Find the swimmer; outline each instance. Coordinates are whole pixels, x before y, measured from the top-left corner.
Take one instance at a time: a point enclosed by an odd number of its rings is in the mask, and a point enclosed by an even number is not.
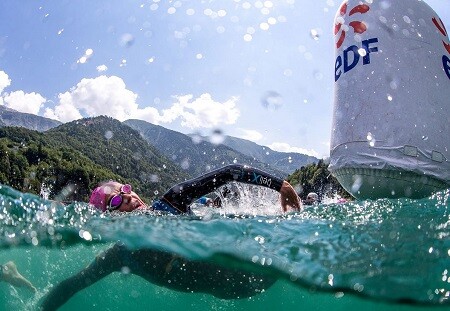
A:
[[[269,174],[261,170],[241,165],[235,164],[223,167],[196,178],[176,185],[170,189],[159,199],[153,202],[151,208],[156,211],[162,211],[177,215],[180,214],[191,214],[190,205],[203,196],[230,182],[238,182],[270,188],[280,193],[280,202],[283,213],[289,211],[289,209],[300,211],[301,205],[300,200],[292,186],[286,181]],[[89,203],[102,211],[113,211],[130,212],[139,208],[148,208],[145,202],[134,192],[131,185],[111,181],[101,185],[93,190]]]
[[[36,289],[29,280],[28,280],[19,273],[15,264],[12,260],[2,265],[0,265],[0,281],[3,281],[12,285],[16,287],[23,287],[28,289],[32,291],[32,292],[36,292]]]
[[[313,192],[309,192],[306,199],[303,203],[303,204],[308,205],[312,205],[319,204],[319,198],[317,194]]]
[[[130,273],[137,275],[154,284],[178,291],[185,292],[207,293],[222,299],[234,299],[251,297],[265,290],[274,284],[276,279],[267,275],[263,275],[232,268],[227,268],[211,262],[190,260],[162,250],[148,249],[131,250],[118,243],[98,256],[88,267],[58,284],[54,287],[44,299],[41,307],[42,311],[56,310],[75,294],[114,272],[120,272],[125,266]],[[178,215],[191,213],[189,205],[200,197],[231,181],[263,186],[276,190],[280,192],[282,210],[287,212],[289,207],[295,210],[300,210],[301,204],[296,192],[289,183],[259,170],[240,165],[229,165],[192,180],[174,186],[152,205],[153,209]],[[90,200],[91,204],[103,211],[114,211],[129,212],[147,206],[133,190],[130,185],[116,182],[107,182],[93,190]]]

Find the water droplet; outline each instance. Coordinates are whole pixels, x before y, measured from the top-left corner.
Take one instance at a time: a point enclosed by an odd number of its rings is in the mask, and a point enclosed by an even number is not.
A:
[[[126,47],[131,47],[134,43],[135,38],[134,37],[133,35],[129,33],[126,33],[122,35],[119,42],[121,46]]]
[[[315,40],[316,41],[318,41],[320,37],[321,31],[321,29],[312,29],[311,28],[310,33],[311,38]]]
[[[121,269],[121,273],[125,275],[131,274],[130,273],[131,271],[129,267],[125,266],[124,265]]]
[[[158,182],[160,181],[158,180],[160,180],[158,175],[154,174],[150,175],[150,181],[155,183]]]
[[[113,137],[113,132],[108,130],[108,131],[105,132],[105,138],[109,140],[110,139]]]
[[[344,292],[336,292],[335,295],[335,297],[339,299],[340,298],[344,297]]]
[[[314,74],[315,79],[320,80],[322,80],[324,76],[322,72],[319,71],[315,71]]]
[[[100,65],[96,67],[97,71],[99,72],[103,72],[107,70],[109,68],[105,65]]]
[[[251,34],[245,34],[243,38],[245,40],[243,41],[250,42],[253,38]]]
[[[277,92],[275,91],[267,91],[264,95],[261,100],[263,107],[271,111],[279,109],[282,106],[283,102],[282,96]]]
[[[187,170],[189,168],[190,164],[188,159],[184,159],[181,164],[182,169]]]
[[[225,33],[226,30],[224,26],[218,26],[216,29],[217,33],[221,34]]]
[[[354,181],[353,179],[352,191],[354,193],[358,192],[361,187],[363,182],[362,181],[362,177],[357,175],[353,177]]]
[[[267,21],[269,25],[275,25],[277,23],[277,19],[273,17],[269,17]]]
[[[264,22],[260,24],[260,29],[265,31],[269,30],[270,27],[268,23]]]
[[[212,144],[217,145],[221,144],[224,140],[225,139],[225,135],[223,133],[220,129],[215,129],[212,134],[209,139],[209,140]]]
[[[218,16],[220,17],[224,17],[228,14],[227,13],[226,11],[222,9],[223,10],[219,10],[217,13]]]
[[[265,238],[262,236],[259,235],[254,238],[255,240],[256,241],[260,244],[264,244],[265,242]]]
[[[292,70],[290,69],[285,69],[283,72],[284,76],[290,77],[291,75],[292,77]]]
[[[362,48],[358,49],[358,54],[363,57],[367,55],[367,53],[366,49]]]

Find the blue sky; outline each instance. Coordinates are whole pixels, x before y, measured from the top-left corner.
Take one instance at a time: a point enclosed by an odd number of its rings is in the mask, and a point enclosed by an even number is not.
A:
[[[278,151],[294,151],[321,157],[328,156],[333,106],[334,60],[334,36],[332,32],[335,14],[341,2],[332,0],[282,0],[276,1],[226,0],[167,1],[161,0],[77,0],[1,0],[0,5],[0,104],[22,111],[52,118],[65,122],[87,116],[108,115],[120,120],[137,118],[185,133],[197,133],[208,136],[218,131],[224,134],[248,139]],[[450,28],[450,0],[426,0],[428,4],[437,12],[448,29]]]

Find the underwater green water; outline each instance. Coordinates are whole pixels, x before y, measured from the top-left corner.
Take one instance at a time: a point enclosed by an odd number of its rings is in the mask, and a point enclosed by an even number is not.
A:
[[[177,254],[190,259],[213,262],[227,268],[235,268],[269,275],[279,280],[272,286],[250,298],[226,300],[202,293],[182,293],[149,283],[137,276],[126,273],[114,273],[73,296],[60,310],[336,310],[436,310],[449,308],[450,286],[450,214],[449,191],[444,191],[422,200],[391,200],[363,201],[307,207],[301,212],[282,215],[272,197],[267,199],[268,204],[243,202],[237,207],[220,210],[199,210],[196,217],[160,215],[146,212],[124,215],[102,216],[84,203],[76,203],[66,206],[56,205],[29,194],[23,194],[3,185],[0,189],[0,264],[13,259],[20,271],[39,289],[35,295],[24,289],[0,283],[0,310],[37,310],[42,299],[52,286],[87,266],[97,254],[119,240],[131,248],[154,248]]]

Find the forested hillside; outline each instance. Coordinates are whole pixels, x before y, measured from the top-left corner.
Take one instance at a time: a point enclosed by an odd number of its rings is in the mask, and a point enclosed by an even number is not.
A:
[[[281,178],[285,178],[289,173],[280,170],[270,162],[263,162],[251,156],[244,154],[245,151],[237,150],[221,144],[214,144],[205,139],[201,139],[197,141],[190,136],[177,132],[140,120],[127,120],[124,123],[139,131],[144,138],[161,152],[193,176],[197,176],[209,171],[229,164],[236,163],[253,166],[259,168],[275,175]]]
[[[118,121],[107,117],[98,117],[76,121],[62,125],[45,133],[40,133],[22,128],[14,127],[6,127],[0,128],[0,147],[1,153],[0,182],[12,186],[20,191],[38,193],[42,184],[50,186],[52,197],[60,193],[65,186],[70,185],[74,190],[64,199],[71,200],[87,200],[91,189],[98,183],[107,179],[113,179],[130,183],[147,199],[154,197],[174,184],[189,177],[186,173],[167,159],[140,137],[139,133]]]
[[[288,177],[287,180],[294,186],[301,189],[299,194],[302,199],[305,199],[308,193],[313,192],[317,193],[322,200],[326,196],[338,195],[345,198],[351,198],[347,191],[340,185],[336,178],[332,176],[328,169],[328,165],[323,160],[319,160],[318,163],[310,164],[300,168]]]

